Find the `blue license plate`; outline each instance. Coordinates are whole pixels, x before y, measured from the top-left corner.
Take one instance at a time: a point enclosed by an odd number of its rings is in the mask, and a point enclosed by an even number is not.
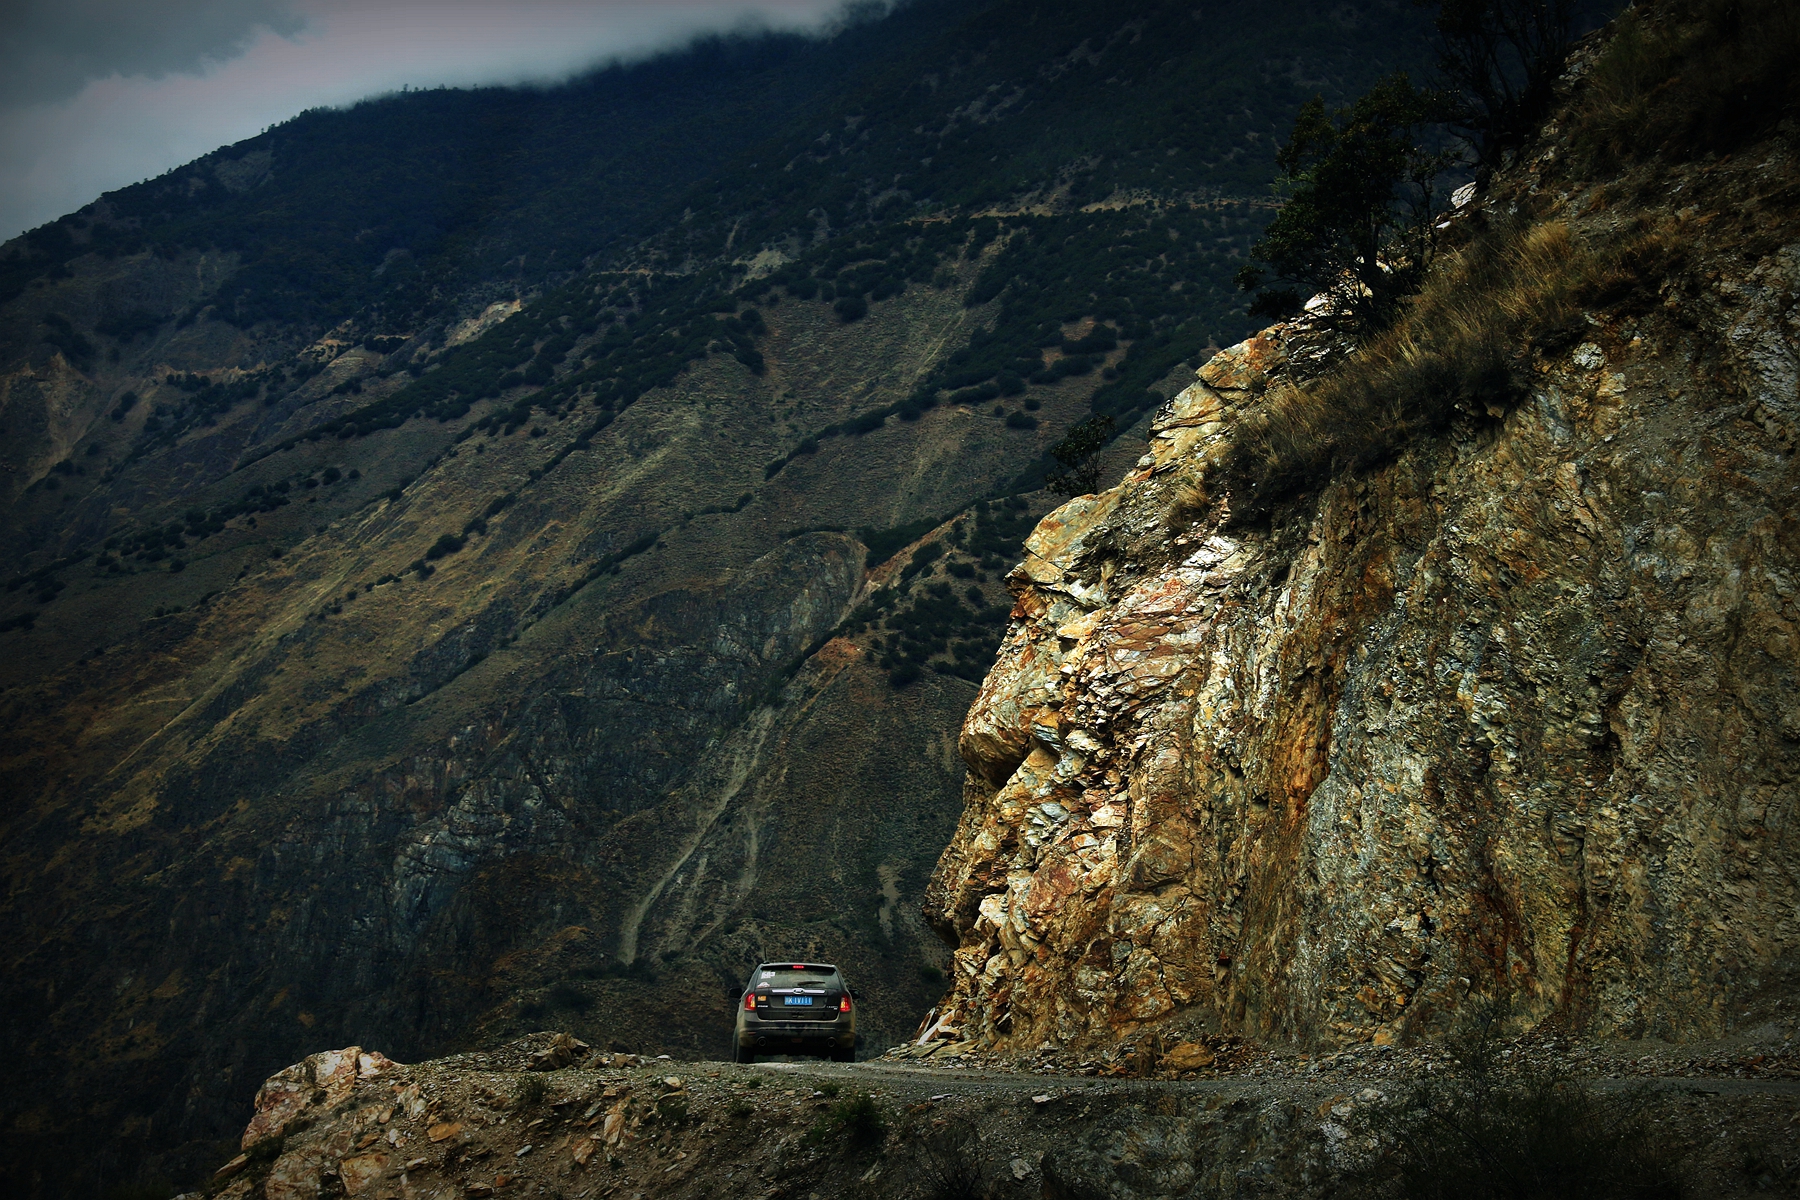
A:
[[[813,997],[802,997],[790,996],[784,998],[784,1004],[790,1006],[809,1006],[813,1004]]]

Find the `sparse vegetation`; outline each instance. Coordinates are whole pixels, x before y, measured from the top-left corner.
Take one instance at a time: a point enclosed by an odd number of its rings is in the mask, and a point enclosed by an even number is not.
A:
[[[1531,1069],[1507,1070],[1499,1047],[1500,1024],[1492,1007],[1476,1010],[1470,1030],[1452,1045],[1457,1068],[1421,1083],[1406,1094],[1368,1112],[1365,1124],[1377,1147],[1353,1175],[1361,1196],[1422,1200],[1677,1200],[1685,1194],[1675,1150],[1650,1122],[1647,1092],[1601,1093],[1568,1078]]]
[[[966,1125],[933,1130],[913,1143],[910,1164],[913,1182],[910,1194],[915,1200],[980,1200],[987,1195],[987,1181],[981,1158],[979,1140]]]
[[[536,1107],[544,1101],[548,1090],[548,1084],[542,1075],[526,1073],[519,1079],[513,1098],[513,1108],[518,1109],[527,1109]]]
[[[943,537],[916,549],[894,584],[879,591],[847,618],[841,630],[853,636],[869,633],[877,663],[889,673],[889,683],[900,689],[919,680],[926,669],[979,683],[991,665],[1008,620],[1009,606],[989,603],[981,588],[972,584],[959,593],[946,578],[934,578],[940,569],[949,578],[970,579],[1007,567],[1017,558],[1020,542],[1034,524],[1028,503],[1020,496],[998,501],[980,502]],[[870,566],[892,557],[893,552],[942,523],[926,521],[888,531],[861,531],[866,544],[878,544],[870,552]]]
[[[1060,465],[1060,469],[1049,474],[1044,483],[1048,490],[1066,496],[1086,495],[1098,488],[1098,455],[1114,434],[1114,422],[1110,416],[1101,415],[1089,418],[1077,424],[1052,448],[1051,455]]]
[[[1570,344],[1580,307],[1616,297],[1665,270],[1672,251],[1655,236],[1638,232],[1608,247],[1591,248],[1574,241],[1566,225],[1522,222],[1495,227],[1441,266],[1398,323],[1316,383],[1275,396],[1243,422],[1226,460],[1219,490],[1229,491],[1234,521],[1257,519],[1278,501],[1319,486],[1336,473],[1373,466],[1416,437],[1445,429],[1458,414],[1481,420],[1499,416],[1523,394],[1531,354]]]
[[[129,342],[139,336],[158,330],[167,318],[139,307],[114,313],[95,323],[96,332],[122,342]]]
[[[1576,100],[1569,137],[1577,156],[1597,175],[1662,154],[1679,160],[1704,152],[1729,153],[1800,110],[1800,8],[1784,0],[1665,0],[1636,6],[1619,16],[1616,33],[1589,73]]]
[[[1319,97],[1304,106],[1287,141],[1277,154],[1288,200],[1250,252],[1290,286],[1264,287],[1264,270],[1248,265],[1237,274],[1240,287],[1259,291],[1251,311],[1275,317],[1294,311],[1312,294],[1328,297],[1330,317],[1366,336],[1387,324],[1402,299],[1416,291],[1431,260],[1434,217],[1442,206],[1440,180],[1451,156],[1422,148],[1422,132],[1442,115],[1442,103],[1397,73],[1345,108],[1330,113]]]
[[[850,1150],[866,1150],[879,1146],[887,1137],[888,1125],[886,1112],[873,1096],[867,1093],[860,1093],[833,1103],[804,1138],[809,1144],[818,1145],[836,1140]]]
[[[1454,106],[1445,114],[1459,128],[1474,151],[1478,170],[1484,178],[1537,129],[1552,99],[1555,82],[1566,61],[1573,37],[1577,0],[1438,0],[1436,21],[1438,69]]]

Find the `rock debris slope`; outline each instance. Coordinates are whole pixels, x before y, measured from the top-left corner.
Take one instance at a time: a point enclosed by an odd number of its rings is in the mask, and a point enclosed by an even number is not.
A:
[[[1237,431],[1319,373],[1331,339],[1303,324],[1280,325],[1217,356],[1157,414],[1149,454],[1111,491],[1073,499],[1039,524],[1012,576],[1014,626],[962,729],[966,811],[928,891],[928,915],[955,946],[954,988],[921,1033],[1006,1046],[1104,1043],[1145,1033],[1212,1032],[1329,1045],[1441,1031],[1474,1000],[1505,997],[1525,1021],[1557,1017],[1598,1036],[1685,1038],[1718,1034],[1792,986],[1800,919],[1794,875],[1798,746],[1795,476],[1800,249],[1792,214],[1793,151],[1779,142],[1663,174],[1634,212],[1613,207],[1620,193],[1555,176],[1553,142],[1458,221],[1518,212],[1566,229],[1578,249],[1634,227],[1682,249],[1676,263],[1622,300],[1589,304],[1560,338],[1531,348],[1525,392],[1511,409],[1469,413],[1372,468],[1341,474],[1262,520],[1232,520],[1227,465]]]

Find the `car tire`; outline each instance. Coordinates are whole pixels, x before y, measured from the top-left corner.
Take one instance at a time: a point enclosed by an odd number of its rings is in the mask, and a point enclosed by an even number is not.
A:
[[[756,1063],[756,1055],[753,1050],[746,1049],[741,1043],[734,1042],[734,1052],[733,1061],[737,1063]]]
[[[830,1057],[832,1062],[851,1063],[855,1061],[855,1050],[845,1050],[833,1049],[830,1053]]]

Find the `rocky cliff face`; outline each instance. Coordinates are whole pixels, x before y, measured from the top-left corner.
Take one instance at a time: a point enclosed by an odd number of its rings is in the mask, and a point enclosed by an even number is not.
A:
[[[1319,479],[1313,492],[1255,522],[1232,520],[1225,467],[1234,437],[1254,415],[1333,368],[1329,339],[1303,324],[1278,326],[1217,356],[1156,417],[1149,452],[1114,489],[1071,501],[1041,522],[1012,576],[1014,626],[962,729],[966,812],[933,880],[927,911],[955,946],[954,990],[923,1031],[1016,1047],[1099,1043],[1168,1031],[1213,1031],[1324,1046],[1438,1033],[1481,998],[1507,999],[1526,1024],[1554,1017],[1600,1035],[1695,1037],[1726,1029],[1795,985],[1800,630],[1794,441],[1800,425],[1800,249],[1791,198],[1796,157],[1784,141],[1603,186],[1562,172],[1554,138],[1458,221],[1512,212],[1567,225],[1578,249],[1627,228],[1649,229],[1684,252],[1663,278],[1589,306],[1558,341],[1526,352],[1524,396],[1510,410],[1468,413],[1375,466]]]

